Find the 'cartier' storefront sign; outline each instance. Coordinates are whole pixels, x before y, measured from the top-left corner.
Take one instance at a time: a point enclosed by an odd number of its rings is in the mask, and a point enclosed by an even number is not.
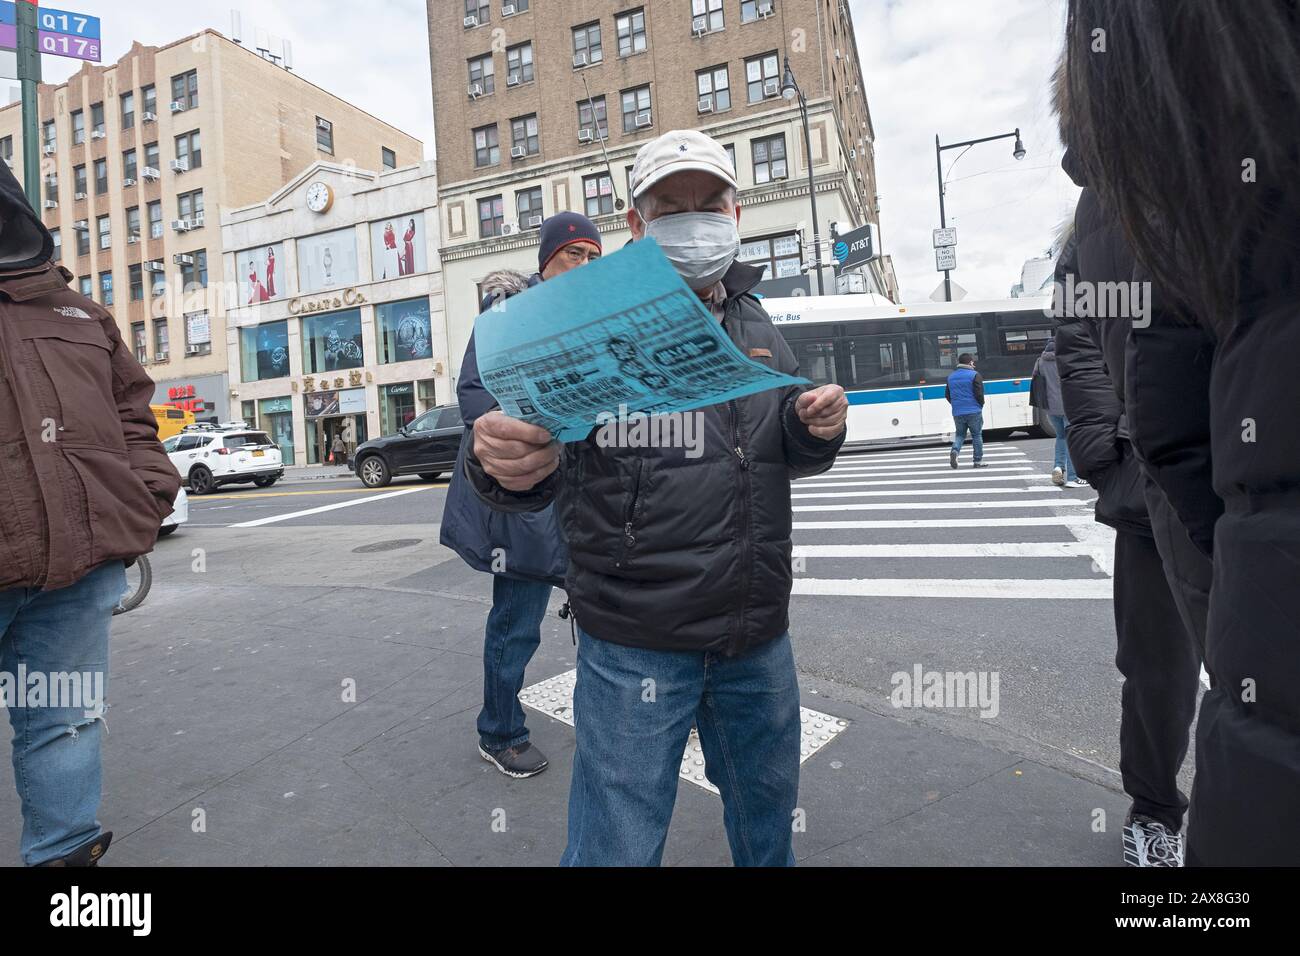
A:
[[[348,288],[340,294],[317,299],[292,298],[288,304],[288,310],[291,315],[298,315],[335,310],[362,304],[368,301],[365,296],[354,288]]]

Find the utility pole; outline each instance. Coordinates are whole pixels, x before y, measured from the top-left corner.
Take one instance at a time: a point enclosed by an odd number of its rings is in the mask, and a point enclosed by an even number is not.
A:
[[[16,4],[17,38],[16,46],[17,72],[21,87],[24,186],[27,199],[34,210],[39,210],[41,202],[41,153],[39,135],[38,87],[41,80],[41,57],[39,46],[38,7],[28,0],[19,0]]]

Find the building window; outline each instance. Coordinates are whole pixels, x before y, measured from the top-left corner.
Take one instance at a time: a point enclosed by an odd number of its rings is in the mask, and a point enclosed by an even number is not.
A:
[[[306,317],[302,321],[303,374],[317,374],[363,367],[361,310],[357,309]]]
[[[92,134],[97,134],[97,138],[101,138],[106,135],[104,107],[102,102],[91,105],[91,114]]]
[[[531,42],[527,42],[507,49],[507,85],[515,85],[532,82],[534,78],[533,47]]]
[[[108,215],[97,217],[97,229],[100,249],[105,250],[111,248],[111,219]]]
[[[162,260],[154,260],[151,262],[145,262],[146,268],[152,275],[152,280],[151,293],[154,298],[158,298],[164,294],[166,290],[167,278],[164,266]]]
[[[608,126],[605,96],[601,95],[590,100],[583,100],[578,103],[578,122],[580,138],[583,130],[590,131],[590,138],[603,140],[608,138]]]
[[[129,288],[129,294],[131,301],[142,301],[144,297],[143,270],[142,264],[136,263],[128,266]]]
[[[175,137],[176,160],[188,163],[188,170],[194,170],[200,168],[202,163],[200,132],[197,130]]]
[[[729,86],[728,67],[723,65],[700,71],[696,75],[699,100],[698,106],[699,112],[721,112],[729,109],[731,105]]]
[[[776,278],[785,278],[800,275],[802,271],[802,259],[800,239],[796,232],[782,235],[742,241],[737,257],[740,261],[764,269],[763,279]]]
[[[101,294],[101,303],[105,306],[112,306],[114,303],[113,290],[113,274],[110,272],[104,272],[99,275]],[[143,322],[141,324],[143,333]]]
[[[108,191],[108,172],[107,159],[99,159],[94,161],[95,190],[96,195],[105,195]]]
[[[759,102],[765,98],[779,95],[780,87],[779,59],[776,51],[760,56],[745,61],[748,96],[749,103]]]
[[[85,119],[83,110],[77,110],[70,113],[73,145],[81,144],[85,142]]]
[[[475,129],[473,132],[475,152],[475,167],[481,167],[495,165],[500,162],[498,131],[496,124]]]
[[[603,58],[600,27],[599,21],[578,27],[572,29],[574,62],[576,68],[601,62]]]
[[[162,206],[161,201],[154,201],[147,204],[147,211],[150,227],[150,237],[154,239],[162,238],[163,234],[163,227]]]
[[[502,0],[502,4],[503,8],[509,6],[513,7],[515,15],[529,10],[529,0]]]
[[[145,166],[157,172],[160,167],[160,153],[159,146],[157,142],[145,144],[144,150]]]
[[[144,112],[156,117],[156,90],[154,85],[151,84],[141,88],[142,104],[142,108]]]
[[[761,13],[771,16],[774,4],[773,0],[741,0],[741,23],[748,23],[758,20]]]
[[[692,32],[710,32],[722,30],[724,26],[723,7],[722,0],[692,0]]]
[[[204,198],[202,189],[187,193],[179,194],[177,198],[178,210],[178,218],[188,220],[197,220],[202,221],[204,216]]]
[[[502,197],[499,195],[478,200],[478,210],[480,226],[480,238],[487,238],[501,236],[504,221],[503,202]]]
[[[535,113],[527,116],[516,118],[511,121],[512,131],[512,155],[515,155],[515,151],[522,148],[525,155],[536,155],[539,151],[538,119]]]
[[[13,157],[13,136],[5,136],[0,141],[0,157],[12,163]]]
[[[386,147],[381,147],[381,164],[384,169],[396,169],[396,156],[394,151]]]
[[[123,152],[123,173],[124,179],[134,180],[138,179],[137,152],[134,148]]]
[[[240,329],[240,349],[241,357],[240,376],[242,381],[249,382],[288,377],[290,373],[288,327],[287,320]]]
[[[486,95],[494,92],[495,87],[494,68],[494,63],[491,53],[468,60],[469,78],[469,87],[472,92],[476,87],[480,95]]]
[[[608,174],[589,175],[583,178],[583,191],[586,214],[590,219],[602,214],[613,213],[613,197],[612,180]]]
[[[432,354],[430,307],[429,298],[425,297],[376,305],[377,331],[381,365],[429,358]]]
[[[208,274],[206,249],[184,254],[190,261],[181,261],[181,279],[183,288],[191,288],[196,286],[206,288],[208,284]]]
[[[156,360],[164,360],[169,354],[169,326],[167,318],[156,318],[154,322],[153,334],[154,344],[154,354]]]
[[[79,290],[81,295],[86,298],[91,298],[93,291],[93,281],[92,277],[87,275],[79,277]]]
[[[84,198],[87,191],[87,185],[86,166],[83,164],[74,166],[74,192],[78,198]]]
[[[490,22],[490,0],[464,0],[465,16],[467,20],[472,17],[478,22],[474,25],[482,25]]]
[[[47,200],[57,202],[59,197],[58,194],[58,181],[57,174],[53,174],[45,178],[45,197]]]
[[[726,144],[723,148],[727,155],[732,167],[733,175],[738,175],[738,169],[736,159],[735,144]]]
[[[788,174],[784,133],[774,136],[756,139],[752,143],[754,178],[755,184],[764,184],[774,180],[786,179]]]
[[[62,261],[62,242],[60,229],[55,228],[50,230],[51,235],[53,242],[53,248],[52,261],[57,262]]]
[[[184,314],[184,319],[187,354],[204,355],[211,354],[212,349],[211,340],[211,324],[209,314],[205,311]]]
[[[516,191],[516,205],[519,228],[524,229],[536,228],[540,226],[543,216],[541,187],[534,187]]]
[[[645,51],[647,46],[644,9],[637,9],[616,17],[616,30],[618,42],[618,56],[624,57]]]
[[[334,140],[331,120],[330,121],[318,116],[316,118],[316,134],[317,148],[333,156],[334,148]]]
[[[181,104],[185,110],[196,109],[199,103],[198,94],[198,79],[196,70],[192,70],[186,73],[171,77],[172,102]]]
[[[126,219],[128,238],[129,242],[131,239],[140,240],[140,210],[138,206],[131,206],[126,211]]]
[[[651,98],[649,85],[622,92],[623,132],[632,133],[639,129],[649,128],[652,124]]]
[[[411,423],[416,416],[414,385],[410,382],[382,385],[379,391],[382,434],[389,435],[397,433],[399,429]]]
[[[142,364],[148,361],[147,343],[146,334],[146,326],[144,322],[134,322],[131,327],[133,348],[137,361]]]
[[[54,121],[50,120],[43,123],[43,134],[42,138],[45,146],[57,146],[57,138],[56,125]]]
[[[120,99],[120,105],[121,125],[122,129],[128,129],[134,127],[135,123],[135,100],[134,91],[121,94]]]
[[[78,256],[87,256],[90,252],[90,233],[88,228],[76,228],[76,244]]]

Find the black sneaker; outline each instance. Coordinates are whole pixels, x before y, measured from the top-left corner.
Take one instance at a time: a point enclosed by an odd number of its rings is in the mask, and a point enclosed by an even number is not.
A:
[[[479,752],[483,759],[493,764],[501,773],[514,778],[527,778],[541,773],[548,767],[548,761],[540,750],[527,741],[517,746],[491,752],[487,751],[480,743]]]
[[[1171,831],[1163,824],[1150,818],[1130,812],[1125,822],[1123,832],[1123,858],[1126,866],[1137,867],[1183,867],[1185,855],[1184,839],[1181,833]]]
[[[958,468],[958,453],[954,451],[950,451],[950,466],[954,469]]]

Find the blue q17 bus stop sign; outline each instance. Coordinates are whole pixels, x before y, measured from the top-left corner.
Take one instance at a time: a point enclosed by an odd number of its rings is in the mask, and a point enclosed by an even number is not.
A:
[[[37,10],[38,46],[41,53],[97,62],[101,62],[101,20],[97,17],[43,7]],[[13,49],[17,46],[16,6],[13,0],[0,0],[0,48]]]

